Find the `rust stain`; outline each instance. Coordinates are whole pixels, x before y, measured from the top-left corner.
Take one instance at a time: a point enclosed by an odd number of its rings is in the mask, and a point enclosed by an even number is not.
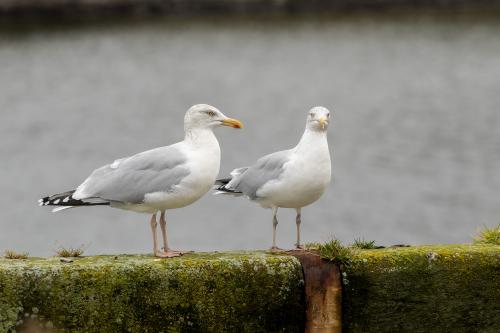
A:
[[[332,262],[322,259],[319,255],[306,251],[299,250],[295,251],[290,251],[290,254],[298,258],[302,265],[305,279],[306,316],[305,333],[341,333],[341,276],[339,267]]]

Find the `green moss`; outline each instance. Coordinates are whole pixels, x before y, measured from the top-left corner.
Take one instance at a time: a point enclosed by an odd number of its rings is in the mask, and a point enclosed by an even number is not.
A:
[[[306,248],[312,252],[316,253],[324,259],[331,261],[339,265],[349,265],[354,254],[356,250],[352,248],[343,246],[340,241],[336,239],[333,239],[329,241],[324,243],[310,243],[306,244]]]
[[[7,272],[0,270],[0,332],[7,332],[16,325],[19,314],[21,314],[23,310],[20,291],[18,287],[18,278],[15,274],[11,274]]]
[[[441,246],[425,246],[371,250],[361,250],[354,254],[350,266],[344,267],[343,316],[343,331],[350,332],[500,332],[500,290],[498,281],[500,281],[500,247],[483,245],[445,245]]]
[[[374,240],[371,241],[367,241],[363,238],[356,238],[352,244],[352,247],[360,249],[375,249],[379,247],[376,245]]]
[[[302,286],[303,282],[302,270],[298,260],[293,257],[241,252],[218,254],[192,254],[169,260],[162,260],[147,256],[98,256],[75,259],[73,263],[63,263],[57,258],[38,258],[21,261],[0,260],[0,333],[16,326],[16,321],[24,316],[35,314],[43,322],[49,322],[56,327],[76,332],[232,332],[255,332],[300,331],[303,324]]]
[[[147,256],[124,255],[116,256],[100,256],[76,258],[73,263],[62,263],[59,258],[15,260],[0,259],[0,333],[19,328],[20,320],[28,316],[48,325],[74,332],[297,332],[302,331],[304,317],[303,282],[302,269],[297,259],[288,256],[271,255],[261,252],[192,254],[169,260],[162,260]],[[500,300],[500,247],[491,245],[443,245],[361,250],[349,254],[350,265],[343,267],[343,331],[348,332],[499,332]]]

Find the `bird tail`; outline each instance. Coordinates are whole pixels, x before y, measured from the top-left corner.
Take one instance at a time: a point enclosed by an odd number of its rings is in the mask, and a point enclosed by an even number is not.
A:
[[[222,186],[226,185],[232,180],[231,176],[230,178],[225,178],[217,179],[215,182],[216,187],[217,185]]]
[[[38,200],[39,206],[58,206],[51,211],[56,212],[67,209],[80,206],[110,205],[110,202],[97,198],[93,199],[89,198],[89,199],[82,200],[73,198],[73,194],[76,190],[71,190],[73,191],[69,191],[44,197]]]
[[[232,188],[228,187],[228,185],[232,179],[233,178],[224,178],[220,179],[217,179],[215,183],[214,190],[215,190],[214,195],[223,194],[230,194],[236,196],[241,196],[243,193]]]

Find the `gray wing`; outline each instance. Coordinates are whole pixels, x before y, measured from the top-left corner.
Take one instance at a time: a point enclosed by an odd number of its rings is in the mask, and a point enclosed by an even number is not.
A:
[[[257,199],[257,191],[270,181],[279,179],[279,178],[283,171],[284,164],[290,160],[291,150],[286,150],[267,155],[261,158],[253,165],[247,168],[236,169],[236,174],[230,182],[225,186],[228,188],[235,191],[240,192],[252,199]]]
[[[172,191],[173,187],[181,182],[189,173],[186,163],[187,158],[178,147],[178,145],[173,145],[143,152],[133,156],[117,160],[111,164],[107,165],[95,170],[87,179],[83,184],[79,186],[73,197],[78,198],[99,198],[110,201],[116,201],[132,203],[139,203],[143,201],[145,194],[154,192],[165,191],[165,192]]]

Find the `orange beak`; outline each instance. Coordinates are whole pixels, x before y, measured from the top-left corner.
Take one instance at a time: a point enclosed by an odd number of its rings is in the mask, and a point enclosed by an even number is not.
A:
[[[230,118],[227,118],[222,121],[222,125],[227,126],[234,128],[239,128],[239,129],[243,128],[243,125],[239,120]]]

